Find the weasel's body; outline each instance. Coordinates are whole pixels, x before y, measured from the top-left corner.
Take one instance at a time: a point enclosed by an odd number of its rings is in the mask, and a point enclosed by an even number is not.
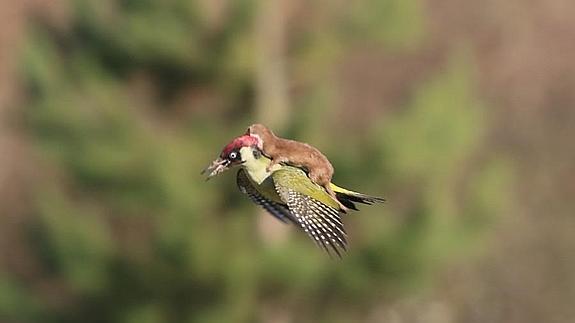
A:
[[[286,163],[298,167],[302,167],[307,170],[309,178],[315,183],[323,187],[326,191],[340,206],[343,211],[347,211],[347,208],[338,201],[335,193],[330,185],[334,171],[333,167],[327,158],[316,148],[308,144],[278,137],[269,129],[263,125],[259,124],[254,124],[249,127],[246,133],[258,139],[258,148],[267,156],[272,160],[268,168],[269,169],[275,165],[281,163]]]

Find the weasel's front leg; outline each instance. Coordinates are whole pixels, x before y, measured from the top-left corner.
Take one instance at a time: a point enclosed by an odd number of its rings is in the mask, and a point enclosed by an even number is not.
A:
[[[278,156],[274,158],[273,157],[270,163],[266,168],[266,172],[270,172],[272,168],[276,165],[281,163],[285,163],[289,161],[289,159],[285,157],[281,156]]]

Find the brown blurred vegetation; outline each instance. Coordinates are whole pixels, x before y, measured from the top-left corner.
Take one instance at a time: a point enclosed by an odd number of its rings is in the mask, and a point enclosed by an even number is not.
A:
[[[0,4],[0,317],[7,322],[32,322],[50,312],[49,321],[73,320],[79,316],[60,314],[76,307],[82,315],[94,315],[93,320],[148,322],[185,321],[177,312],[167,316],[155,312],[161,306],[143,297],[141,308],[125,314],[92,294],[93,285],[106,280],[98,270],[99,266],[127,272],[104,284],[115,285],[126,279],[134,294],[168,295],[170,306],[184,313],[189,306],[220,301],[237,304],[221,317],[270,322],[357,320],[369,322],[488,322],[492,323],[569,322],[575,317],[575,198],[575,152],[572,141],[575,135],[575,2],[567,0],[407,1],[393,9],[395,1],[384,1],[399,18],[343,1],[287,1],[253,2],[254,11],[231,22],[231,1],[197,1],[202,22],[196,41],[209,47],[188,53],[193,46],[180,45],[188,32],[171,23],[161,30],[184,36],[160,43],[158,52],[147,56],[146,49],[163,40],[161,33],[123,47],[122,39],[110,46],[67,43],[76,26],[74,4],[91,1],[3,0]],[[406,254],[418,254],[379,277],[367,266],[349,264],[349,271],[323,271],[339,263],[309,259],[323,256],[304,239],[292,249],[251,251],[260,243],[285,244],[294,242],[246,241],[257,229],[252,220],[231,220],[235,217],[255,218],[253,207],[243,200],[230,179],[206,185],[193,175],[219,151],[221,145],[255,119],[272,124],[279,132],[315,143],[335,159],[337,181],[359,190],[385,194],[390,202],[383,214],[394,225],[381,222],[381,210],[368,210],[349,218],[355,264],[369,263],[382,245],[389,249],[383,268]],[[74,137],[75,131],[58,133],[60,116],[68,116],[64,108],[51,115],[41,113],[45,99],[30,89],[29,63],[37,64],[42,86],[67,79],[54,97],[81,103],[83,98],[74,98],[74,81],[86,85],[86,104],[127,105],[126,112],[99,109],[103,123],[118,122],[128,143],[125,156],[113,150],[73,150],[93,140]],[[379,243],[374,225],[387,233],[407,227],[420,201],[431,215],[473,213],[479,232],[440,227],[424,244],[464,245],[418,258],[419,250],[397,249],[391,238]],[[93,223],[106,228],[85,239],[98,242],[97,256],[70,279],[37,247],[50,237],[31,238],[51,225],[64,235]],[[163,155],[142,166],[143,172],[157,171],[150,180],[135,174],[129,182],[114,186],[115,173],[85,166],[81,154],[116,154],[121,157]],[[242,254],[225,261],[226,244],[214,242],[208,251],[185,250],[194,260],[181,266],[171,245],[198,244],[218,237],[219,222],[233,222],[222,233]],[[427,128],[450,128],[462,138],[442,157],[417,144],[430,133]],[[155,257],[153,242],[165,248],[168,260],[131,281],[132,267],[97,261],[118,254],[141,267]],[[308,274],[293,290],[268,272],[287,265],[305,251],[295,271]],[[336,282],[349,282],[343,299],[325,296],[339,291],[318,283],[313,291],[303,286],[323,272]],[[345,297],[356,298],[348,315],[314,313],[314,305],[302,305],[298,295],[309,292],[319,308],[336,309],[346,304]],[[55,63],[103,74],[101,83],[61,76]],[[224,276],[224,282],[204,272],[220,266],[236,266],[241,270],[257,269],[263,276]],[[180,286],[178,279],[192,272],[209,282],[180,290],[155,290],[160,286]],[[205,225],[205,234],[190,242],[154,241],[185,234],[187,226]],[[86,210],[90,221],[59,228],[59,213],[73,219],[79,209]],[[95,43],[114,40],[114,30],[93,30],[81,25]],[[472,187],[485,175],[503,187],[485,193]],[[361,289],[366,283],[350,273],[391,281],[366,292]],[[111,289],[100,297],[120,298],[121,307],[137,306],[120,290]],[[429,272],[429,278],[394,273],[414,264]],[[475,106],[470,110],[430,108],[451,101]],[[117,19],[107,0],[92,14]],[[217,321],[217,315],[191,312],[189,321]],[[103,72],[89,60],[100,54],[112,73]],[[117,140],[104,138],[114,127],[93,130],[104,145]],[[273,219],[260,225],[260,231],[284,231]],[[44,57],[51,42],[63,52],[58,58]],[[173,204],[196,215],[186,218],[183,211],[170,211]],[[80,48],[80,57],[65,52],[67,46]],[[72,114],[70,123],[81,122],[86,115]],[[245,265],[262,257],[266,266]],[[341,41],[340,28],[354,30]],[[139,280],[155,280],[139,291]],[[497,210],[497,214],[481,215],[482,208]],[[420,165],[417,153],[434,165]],[[246,299],[238,304],[228,299],[240,295]],[[276,284],[249,289],[260,281]],[[196,194],[198,200],[186,204],[186,196]],[[435,198],[449,201],[434,208]],[[354,15],[359,16],[340,25],[338,21]],[[171,233],[158,237],[156,227]],[[197,292],[199,296],[187,303],[185,298]],[[445,229],[448,239],[436,242]],[[220,48],[217,40],[231,38]],[[216,293],[211,287],[227,285]],[[169,218],[153,217],[155,211]],[[119,92],[118,99],[106,95]],[[168,197],[154,200],[158,193]]]

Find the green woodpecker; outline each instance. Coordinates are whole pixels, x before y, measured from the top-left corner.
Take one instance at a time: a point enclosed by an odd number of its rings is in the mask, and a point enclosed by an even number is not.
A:
[[[257,139],[252,136],[245,135],[235,139],[225,147],[219,157],[201,173],[209,171],[208,179],[225,171],[235,166],[241,166],[237,174],[237,184],[241,192],[247,195],[255,203],[259,205],[282,222],[287,223],[292,222],[300,227],[321,247],[330,254],[330,248],[340,257],[341,251],[347,249],[346,233],[340,216],[343,211],[341,204],[350,209],[357,210],[355,203],[372,204],[376,202],[384,202],[383,198],[371,196],[344,189],[332,183],[330,185],[337,197],[337,202],[328,194],[324,188],[313,182],[301,168],[280,164],[276,164],[269,168],[271,161],[258,148]]]

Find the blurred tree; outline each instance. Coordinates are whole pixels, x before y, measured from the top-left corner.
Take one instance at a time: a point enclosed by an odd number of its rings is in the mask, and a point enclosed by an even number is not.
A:
[[[367,142],[358,133],[341,136],[328,128],[335,117],[329,108],[338,100],[334,72],[349,47],[359,42],[374,42],[393,50],[408,51],[416,49],[423,34],[418,0],[358,1],[352,7],[323,1],[308,5],[310,19],[290,33],[280,27],[271,37],[286,37],[279,55],[285,55],[285,62],[274,62],[276,56],[260,57],[265,38],[254,41],[270,23],[254,24],[255,17],[266,21],[266,1],[222,1],[216,15],[209,1],[118,1],[74,0],[69,28],[57,28],[39,21],[32,30],[22,65],[29,98],[24,116],[39,150],[46,156],[35,196],[35,225],[30,229],[31,242],[43,274],[40,280],[52,283],[51,292],[35,295],[36,284],[21,284],[15,276],[0,275],[0,311],[11,321],[76,322],[251,322],[284,316],[290,322],[354,322],[364,320],[375,303],[421,287],[429,275],[434,273],[501,205],[490,200],[494,195],[504,200],[505,164],[488,156],[476,159],[482,148],[482,131],[486,122],[475,96],[466,54],[449,60],[444,69],[412,91],[410,102],[381,127],[381,119],[372,121]],[[229,138],[243,131],[251,119],[255,90],[278,93],[261,93],[260,112],[267,107],[288,117],[286,133],[317,143],[331,153],[338,169],[338,182],[376,193],[389,192],[390,206],[363,210],[361,218],[349,217],[353,250],[342,262],[334,262],[312,248],[303,235],[271,248],[254,237],[254,208],[235,189],[233,175],[206,185],[196,174]],[[291,84],[303,90],[292,100],[299,108],[290,115],[288,95]],[[276,85],[268,83],[266,75],[281,78]],[[480,168],[465,169],[471,161],[481,164]],[[470,171],[475,181],[462,180]],[[284,64],[276,76],[275,64]]]

